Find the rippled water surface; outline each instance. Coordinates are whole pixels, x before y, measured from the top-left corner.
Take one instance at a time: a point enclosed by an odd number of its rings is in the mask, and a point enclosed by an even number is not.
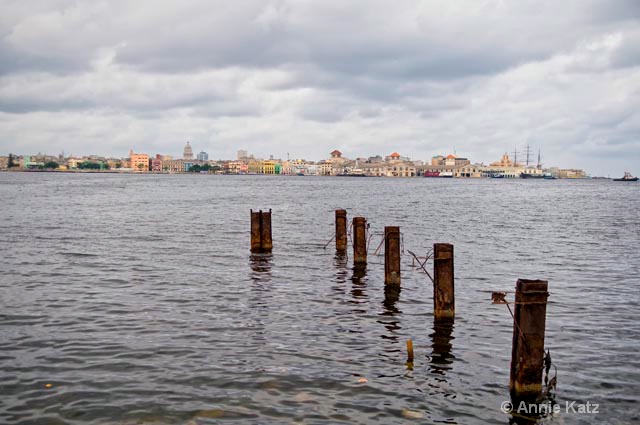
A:
[[[505,305],[491,305],[489,290],[513,290],[517,278],[548,279],[551,293],[547,313],[546,343],[558,369],[557,402],[600,403],[599,414],[560,414],[553,423],[630,423],[640,421],[640,285],[640,185],[599,181],[537,181],[276,177],[246,176],[0,173],[0,424],[79,424],[332,423],[509,423],[509,417],[500,411],[500,404],[507,399],[513,321]],[[424,255],[435,241],[455,244],[457,314],[453,325],[433,327],[432,287],[425,275],[411,268],[411,256],[403,256],[402,291],[396,303],[384,299],[383,257],[372,255],[385,225],[400,225],[406,249]],[[351,259],[336,258],[332,244],[322,249],[333,234],[335,208],[368,217],[372,234],[367,271],[354,271]],[[273,208],[273,256],[249,256],[249,208]],[[413,339],[416,357],[413,371],[406,364],[406,339]]]

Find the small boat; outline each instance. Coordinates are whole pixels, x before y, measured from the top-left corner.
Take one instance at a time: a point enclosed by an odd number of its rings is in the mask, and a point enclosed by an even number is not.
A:
[[[634,177],[629,173],[631,172],[625,172],[623,177],[621,178],[614,178],[613,181],[617,181],[634,182],[639,180],[639,178],[638,177]]]

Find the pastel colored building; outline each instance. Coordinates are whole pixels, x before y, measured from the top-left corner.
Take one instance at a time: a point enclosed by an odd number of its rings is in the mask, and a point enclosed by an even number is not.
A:
[[[130,158],[131,168],[135,171],[145,172],[149,171],[150,159],[148,154],[135,153],[132,151],[130,151]]]

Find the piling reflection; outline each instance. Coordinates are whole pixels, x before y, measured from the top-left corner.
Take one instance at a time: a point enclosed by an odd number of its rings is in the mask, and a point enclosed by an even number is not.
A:
[[[347,279],[348,273],[348,257],[346,254],[336,253],[334,257],[334,266],[337,271],[336,276],[338,283],[345,283]]]
[[[250,276],[253,281],[259,283],[265,283],[271,281],[272,259],[273,259],[272,254],[250,254],[250,265],[252,272]]]
[[[387,285],[384,290],[385,298],[383,302],[385,309],[384,315],[388,315],[392,316],[401,312],[397,307],[397,303],[399,300],[401,289],[399,285]]]
[[[443,376],[451,369],[451,365],[455,359],[455,356],[451,353],[452,349],[452,340],[455,339],[452,335],[454,327],[454,318],[440,318],[438,319],[434,319],[434,332],[430,336],[432,340],[432,350],[430,366],[431,373]]]
[[[536,398],[523,398],[511,397],[511,404],[509,407],[511,412],[509,420],[509,425],[530,425],[540,423],[546,423],[546,419],[550,418],[557,407],[557,403],[553,400]]]
[[[357,304],[364,302],[368,297],[366,291],[366,278],[367,274],[366,265],[356,265],[353,267],[351,280],[352,282],[352,288],[351,293],[353,300],[350,302]],[[358,310],[358,312],[366,313],[366,310]]]
[[[338,292],[342,293],[346,292],[345,286],[347,281],[349,272],[348,267],[348,257],[344,254],[336,253],[334,260],[334,267],[336,268],[336,272],[335,276],[336,280],[336,285],[334,285],[333,289]]]
[[[386,332],[380,335],[382,339],[392,344],[391,346],[385,346],[383,356],[392,358],[396,358],[398,353],[402,351],[400,344],[399,331],[401,330],[400,321],[398,315],[402,313],[397,306],[400,292],[399,287],[394,286],[392,287],[385,287],[385,297],[383,303],[382,302],[384,308],[381,314],[384,318],[377,322],[385,326]]]

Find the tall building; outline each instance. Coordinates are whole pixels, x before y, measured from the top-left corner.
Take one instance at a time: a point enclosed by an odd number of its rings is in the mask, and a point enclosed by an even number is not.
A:
[[[197,160],[200,161],[208,161],[208,154],[209,153],[202,151],[197,154]]]
[[[138,171],[144,172],[149,171],[149,155],[147,154],[134,153],[132,149],[129,154],[130,160],[130,165],[133,170]]]
[[[193,152],[189,142],[188,141],[186,145],[184,148],[183,155],[183,159],[193,160]]]
[[[248,152],[245,150],[238,150],[237,153],[237,160],[241,160],[249,158],[248,157]]]

